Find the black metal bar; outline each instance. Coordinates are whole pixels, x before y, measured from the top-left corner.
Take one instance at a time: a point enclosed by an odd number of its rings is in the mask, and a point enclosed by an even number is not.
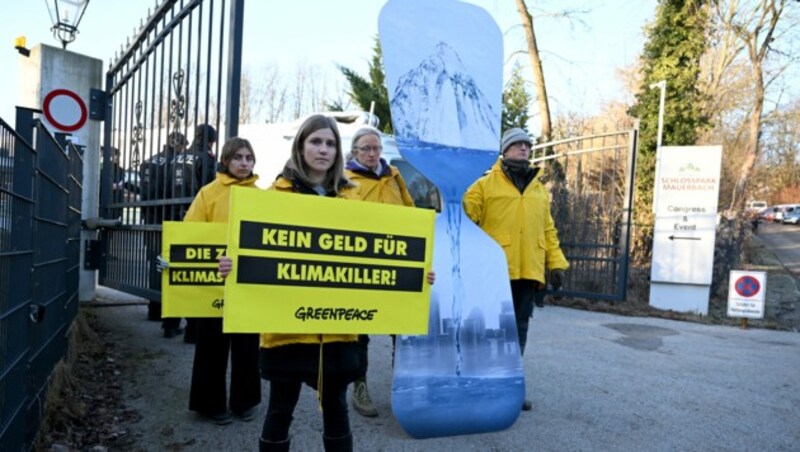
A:
[[[630,242],[633,208],[633,198],[636,163],[636,156],[638,149],[639,121],[636,119],[633,130],[629,134],[629,147],[627,163],[627,179],[626,179],[623,209],[623,223],[621,228],[620,247],[620,278],[617,295],[620,300],[625,300],[629,270],[630,258]]]
[[[226,141],[232,137],[238,136],[238,130],[240,110],[241,71],[242,67],[241,63],[243,48],[243,32],[244,0],[232,0],[230,6],[230,16],[228,61],[227,88],[227,103],[225,115],[226,134],[225,132]]]
[[[142,63],[145,57],[150,54],[153,50],[166,36],[170,34],[172,28],[181,23],[183,17],[187,16],[195,8],[201,4],[204,0],[193,0],[188,6],[183,8],[176,19],[173,19],[170,25],[159,33],[151,46],[143,50],[143,54],[134,62],[132,66],[127,68],[127,74],[120,78],[116,86],[112,88],[111,93],[116,93],[120,86],[124,85],[135,71]],[[121,72],[121,67],[122,59],[108,72],[115,73]],[[132,57],[132,53],[139,49],[133,46],[129,49],[130,55],[126,55],[125,60],[127,63]],[[145,29],[139,36],[136,41],[143,41],[149,30]],[[173,4],[176,0],[171,0]]]

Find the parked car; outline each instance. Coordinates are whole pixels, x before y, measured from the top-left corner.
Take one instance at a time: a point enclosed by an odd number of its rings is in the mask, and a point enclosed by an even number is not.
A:
[[[800,224],[800,208],[794,208],[790,211],[783,214],[782,223],[787,224],[792,224],[796,225]]]
[[[791,213],[799,209],[800,209],[800,204],[784,204],[782,205],[776,206],[777,210],[775,210],[774,217],[774,221],[783,222],[784,216],[789,213]]]

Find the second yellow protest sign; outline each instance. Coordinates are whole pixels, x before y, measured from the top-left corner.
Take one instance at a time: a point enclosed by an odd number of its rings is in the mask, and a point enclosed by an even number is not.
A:
[[[163,222],[162,257],[169,262],[169,267],[162,272],[162,317],[221,317],[223,313],[224,295],[224,280],[218,273],[218,260],[225,253],[227,228],[227,223],[177,222]]]
[[[327,333],[388,333],[423,334],[427,332],[430,286],[425,280],[431,265],[434,211],[367,202],[234,188],[232,192],[228,254],[234,262],[233,271],[225,284],[224,330],[230,332]]]

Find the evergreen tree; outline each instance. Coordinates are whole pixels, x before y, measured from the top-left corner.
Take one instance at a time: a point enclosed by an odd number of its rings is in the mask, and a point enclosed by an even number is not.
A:
[[[636,222],[642,225],[653,225],[652,209],[660,93],[659,89],[650,89],[650,85],[666,79],[666,92],[662,145],[694,145],[699,131],[708,124],[708,118],[702,114],[702,95],[698,87],[700,71],[700,60],[707,47],[706,32],[709,23],[708,0],[659,0],[654,21],[648,27],[648,37],[642,56],[642,82],[634,104],[629,111],[630,115],[640,119],[639,149],[636,166],[635,208]],[[653,229],[646,227],[637,238],[637,246],[645,246],[649,252]]]
[[[532,99],[525,86],[526,82],[522,75],[521,66],[517,63],[513,69],[509,80],[505,87],[502,97],[503,101],[501,119],[501,134],[509,129],[517,127],[521,128],[527,131],[527,123],[529,119],[528,109]]]
[[[370,111],[372,102],[374,102],[374,114],[380,119],[380,129],[386,133],[392,133],[392,126],[388,93],[385,82],[385,72],[382,61],[382,53],[379,40],[376,36],[373,48],[373,55],[369,67],[369,81],[353,70],[344,66],[339,65],[338,67],[350,85],[349,95],[354,102],[365,111]]]

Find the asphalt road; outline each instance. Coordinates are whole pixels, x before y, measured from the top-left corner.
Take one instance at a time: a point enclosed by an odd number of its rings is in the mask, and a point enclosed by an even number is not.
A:
[[[420,440],[408,437],[391,415],[391,342],[387,336],[373,336],[370,351],[369,387],[381,416],[368,419],[350,411],[356,451],[706,451],[800,451],[800,333],[706,325],[661,319],[625,317],[549,306],[535,312],[525,358],[527,392],[534,405],[533,411],[521,413],[514,425],[502,432]],[[123,373],[120,377],[127,407],[141,413],[141,419],[124,427],[136,438],[136,450],[207,451],[256,450],[265,409],[269,384],[263,383],[264,400],[256,420],[248,423],[237,421],[227,426],[208,425],[187,410],[193,347],[179,340],[161,338],[158,322],[147,322],[145,305],[88,307],[111,332],[109,338],[121,351]],[[313,391],[304,387],[291,430],[293,451],[321,451],[321,417]],[[97,296],[104,302],[130,302],[136,298],[101,287]]]
[[[775,254],[781,262],[796,278],[800,280],[800,226],[794,225],[771,223],[762,223],[759,227],[757,234],[764,244],[768,246]]]

